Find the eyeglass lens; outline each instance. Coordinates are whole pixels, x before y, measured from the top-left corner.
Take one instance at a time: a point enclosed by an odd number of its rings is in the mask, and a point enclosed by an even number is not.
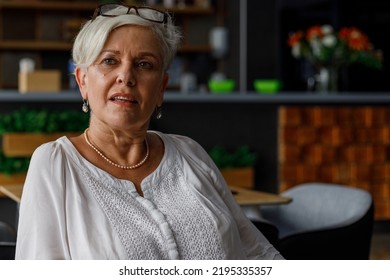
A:
[[[129,8],[125,6],[121,5],[113,4],[105,4],[107,5],[102,5],[100,8],[100,14],[104,16],[117,16],[125,14],[129,11]]]

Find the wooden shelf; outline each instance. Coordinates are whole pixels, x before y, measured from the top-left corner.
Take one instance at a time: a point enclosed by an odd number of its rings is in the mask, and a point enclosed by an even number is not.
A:
[[[172,103],[224,103],[241,104],[280,105],[358,105],[378,105],[390,104],[390,92],[374,93],[375,92],[356,93],[352,92],[346,93],[342,93],[335,95],[321,95],[309,94],[302,92],[282,92],[272,95],[264,95],[253,92],[234,92],[223,95],[207,93],[202,93],[184,94],[179,91],[166,91],[164,98],[165,102]],[[81,103],[81,96],[78,91],[64,90],[58,93],[35,93],[21,94],[16,90],[8,90],[0,89],[0,103],[18,102],[59,103],[64,102],[77,103]]]
[[[194,6],[188,6],[181,8],[182,7],[177,7],[167,8],[161,5],[155,6],[156,9],[163,11],[167,10],[169,12],[174,15],[174,14],[191,15],[211,15],[215,13],[214,9],[210,7],[211,8],[206,8]]]
[[[25,9],[48,10],[82,10],[86,11],[90,10],[92,16],[93,10],[97,7],[98,3],[92,2],[70,2],[38,1],[10,1],[8,2],[0,2],[0,9]],[[210,15],[216,13],[212,7],[208,8],[193,6],[180,7],[176,6],[171,8],[167,8],[162,5],[157,5],[153,7],[163,11],[167,11],[173,14],[190,15]]]
[[[0,2],[0,9],[20,9],[55,10],[91,10],[91,14],[97,5],[97,3],[89,2],[70,2],[38,1],[8,1],[6,2]]]
[[[3,50],[60,50],[66,51],[71,50],[73,44],[69,42],[59,41],[47,41],[25,40],[0,40],[0,49]],[[184,45],[179,48],[177,52],[187,53],[206,52],[206,53],[211,51],[210,45]]]
[[[208,45],[182,45],[178,50],[178,52],[186,53],[197,52],[211,52],[211,47]]]
[[[4,40],[0,41],[0,49],[5,50],[53,50],[70,51],[72,47],[72,44],[67,42],[55,41],[44,41],[24,40]]]

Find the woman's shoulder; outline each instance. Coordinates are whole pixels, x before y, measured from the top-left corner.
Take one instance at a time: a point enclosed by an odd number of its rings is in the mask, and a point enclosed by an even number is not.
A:
[[[182,150],[185,152],[205,152],[202,146],[195,140],[189,137],[184,135],[174,134],[167,134],[159,132],[158,131],[158,135],[162,138],[165,145],[174,145],[177,149]]]
[[[36,161],[37,160],[41,162],[46,162],[60,155],[63,155],[64,149],[65,151],[65,146],[67,146],[67,139],[65,136],[53,141],[47,142],[37,147],[34,151],[31,159]]]
[[[39,146],[35,149],[34,153],[46,153],[57,149],[61,149],[62,147],[62,146],[66,145],[66,137],[64,136],[65,137],[61,137],[56,140],[44,143]]]
[[[204,162],[209,167],[211,163],[211,159],[206,151],[200,143],[190,137],[184,135],[174,134],[166,134],[159,132],[159,136],[163,139],[164,144],[169,151],[172,148],[182,156],[187,157],[185,158],[190,158],[196,162],[201,163],[199,162]]]
[[[202,148],[200,144],[195,140],[189,137],[184,135],[174,134],[167,134],[167,138],[168,137],[177,145],[182,146],[188,148],[192,148],[197,149]]]

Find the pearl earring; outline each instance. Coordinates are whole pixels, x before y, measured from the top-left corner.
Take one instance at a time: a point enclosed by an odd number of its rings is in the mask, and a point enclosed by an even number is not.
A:
[[[89,111],[89,104],[87,99],[83,99],[82,111],[85,113],[88,113]]]
[[[161,119],[162,115],[162,106],[157,106],[155,110],[156,118],[156,119],[160,120],[158,119]]]

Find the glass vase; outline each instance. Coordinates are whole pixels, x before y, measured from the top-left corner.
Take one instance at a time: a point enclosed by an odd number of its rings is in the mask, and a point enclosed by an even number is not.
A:
[[[338,84],[339,70],[337,66],[321,66],[323,67],[319,67],[318,73],[316,74],[315,79],[315,91],[319,93],[329,94],[336,93],[337,93],[338,89]]]

